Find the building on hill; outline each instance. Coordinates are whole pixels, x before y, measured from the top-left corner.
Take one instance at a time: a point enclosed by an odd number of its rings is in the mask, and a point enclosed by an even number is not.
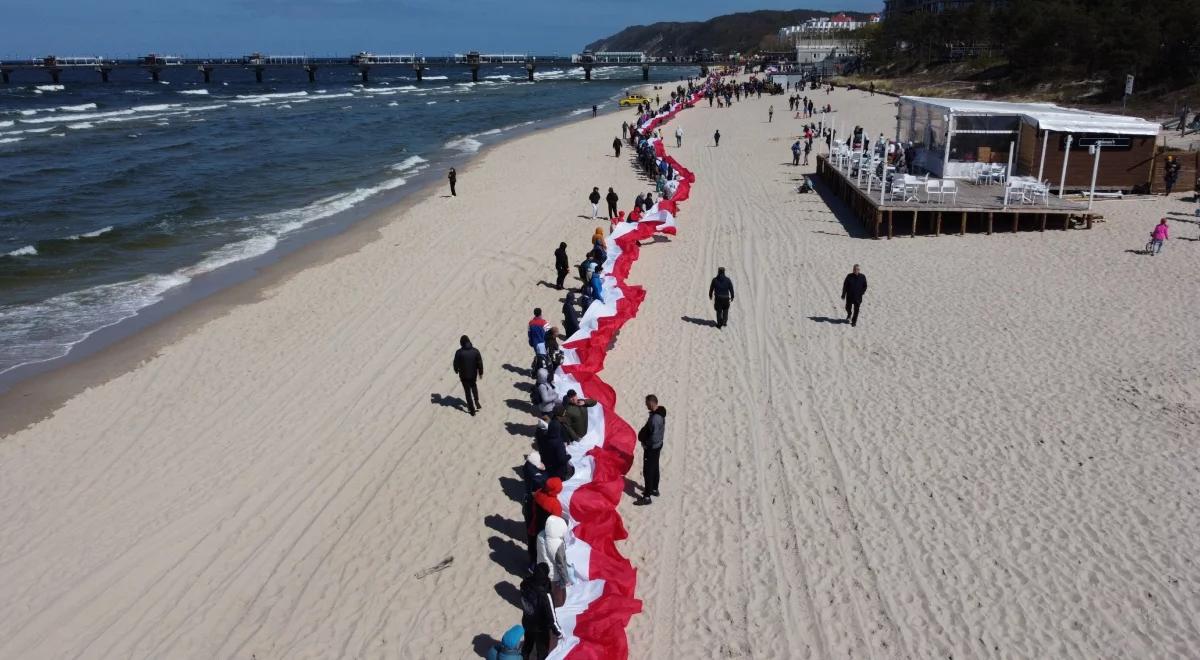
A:
[[[865,21],[858,21],[844,13],[839,13],[835,15],[811,18],[803,24],[785,27],[780,29],[778,35],[783,42],[806,37],[823,37],[835,32],[844,31],[852,31],[880,21],[880,16],[872,15]]]

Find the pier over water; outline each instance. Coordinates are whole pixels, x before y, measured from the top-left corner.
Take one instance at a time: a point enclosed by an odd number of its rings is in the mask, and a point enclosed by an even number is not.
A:
[[[321,68],[348,67],[356,69],[364,83],[368,82],[372,70],[381,67],[406,67],[413,71],[418,81],[422,81],[428,68],[468,68],[477,83],[481,65],[511,64],[524,66],[529,82],[535,81],[534,73],[540,67],[557,67],[570,66],[582,68],[584,80],[591,80],[593,68],[598,65],[604,66],[641,67],[643,80],[649,81],[651,67],[676,67],[696,70],[696,76],[707,76],[709,63],[691,58],[652,58],[641,52],[590,52],[568,55],[533,55],[526,53],[507,53],[489,54],[473,51],[466,53],[429,58],[419,54],[376,54],[363,52],[347,57],[313,57],[302,55],[268,55],[257,53],[241,57],[221,58],[192,58],[155,54],[129,59],[112,59],[100,57],[61,57],[53,55],[25,60],[0,61],[0,81],[9,85],[18,74],[58,83],[64,70],[91,70],[97,73],[102,82],[109,82],[113,71],[121,69],[143,70],[153,81],[159,81],[163,72],[169,69],[194,68],[205,84],[212,84],[220,70],[241,69],[253,71],[256,81],[263,82],[267,69],[285,67],[303,68],[311,82],[316,82],[317,73]]]

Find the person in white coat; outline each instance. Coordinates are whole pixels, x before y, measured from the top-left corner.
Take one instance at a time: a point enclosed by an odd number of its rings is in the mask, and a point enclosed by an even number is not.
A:
[[[680,148],[682,144],[683,132],[681,127],[677,127],[675,134],[676,140],[676,146]]]
[[[537,563],[546,563],[550,568],[551,592],[555,606],[559,608],[565,601],[566,587],[571,584],[570,568],[566,556],[565,540],[568,527],[566,522],[562,517],[550,515],[547,519],[543,531],[538,535],[536,547]]]

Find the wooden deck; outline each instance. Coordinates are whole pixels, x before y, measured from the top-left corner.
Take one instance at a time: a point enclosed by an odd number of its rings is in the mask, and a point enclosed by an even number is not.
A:
[[[964,234],[970,232],[993,234],[997,231],[1045,231],[1047,227],[1066,230],[1074,224],[1090,228],[1096,216],[1087,211],[1086,205],[1058,199],[1052,195],[1045,204],[1004,204],[1002,185],[978,185],[960,182],[956,198],[942,202],[909,202],[887,199],[881,202],[879,188],[874,188],[869,192],[858,186],[855,180],[839,170],[824,156],[818,155],[816,173],[831,191],[845,202],[862,221],[873,238],[892,238],[898,229],[901,234],[940,235],[944,233]]]

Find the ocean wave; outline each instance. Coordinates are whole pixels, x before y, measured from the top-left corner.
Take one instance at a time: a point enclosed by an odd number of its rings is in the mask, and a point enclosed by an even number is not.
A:
[[[392,101],[392,102],[387,103],[388,107],[395,107],[399,105],[398,102]]]
[[[73,130],[84,130],[94,128],[95,124],[90,123],[86,122],[74,124],[68,124],[66,128]]]
[[[33,245],[28,245],[7,253],[7,256],[13,257],[24,256],[35,256],[39,253]]]
[[[10,137],[6,138],[0,138],[0,144],[6,144],[18,142],[24,140],[24,138],[18,137]]]
[[[203,260],[196,264],[179,270],[175,273],[189,280],[199,275],[206,274],[228,265],[263,255],[275,248],[278,243],[278,238],[272,235],[264,234],[226,245],[208,254]]]
[[[416,168],[421,165],[429,162],[418,155],[414,155],[409,157],[399,163],[392,165],[390,169],[397,172],[404,172]]]
[[[275,99],[296,98],[308,96],[308,91],[300,91],[298,92],[261,94],[255,95],[237,95],[232,103],[258,103],[269,102]]]
[[[39,85],[35,87],[35,90],[43,92],[61,91],[65,89],[65,86],[61,84],[48,84],[46,85]]]
[[[192,90],[182,90],[178,92],[179,94],[190,95],[209,95],[209,90],[205,89],[196,89]]]
[[[448,76],[423,76],[423,80],[449,80]]]
[[[72,113],[70,116],[52,115],[18,120],[24,124],[42,124],[67,120],[72,121],[87,121],[97,119],[105,119],[113,117],[134,115],[136,112],[135,108],[97,113]]]
[[[56,109],[66,112],[82,112],[90,110],[94,110],[98,107],[96,103],[85,103],[85,104],[66,106],[60,106]]]
[[[577,116],[591,111],[591,108],[583,108],[581,109],[572,110],[569,114],[569,116]]]
[[[467,137],[481,137],[501,134],[503,132],[501,128],[492,129],[478,133],[473,134]]]
[[[134,106],[131,110],[135,112],[162,112],[182,107],[182,104],[173,104],[170,103],[166,104],[152,104],[148,105]]]
[[[433,101],[428,101],[427,100],[426,105],[431,105],[436,104],[439,102],[435,100]]]
[[[9,120],[11,121],[0,121],[0,128],[6,128],[11,127],[14,125],[14,121]]]
[[[483,144],[477,140],[469,136],[452,140],[445,143],[444,147],[448,149],[453,149],[468,154],[478,152]]]
[[[70,240],[74,241],[91,238],[96,238],[114,230],[114,226],[108,226],[95,231],[84,233],[67,236],[62,240]]]
[[[36,109],[27,109],[19,111],[22,116],[32,116],[36,114],[40,111]]]
[[[124,94],[141,95],[155,95],[159,93],[157,92],[147,90],[131,89],[129,90],[124,90]]]

